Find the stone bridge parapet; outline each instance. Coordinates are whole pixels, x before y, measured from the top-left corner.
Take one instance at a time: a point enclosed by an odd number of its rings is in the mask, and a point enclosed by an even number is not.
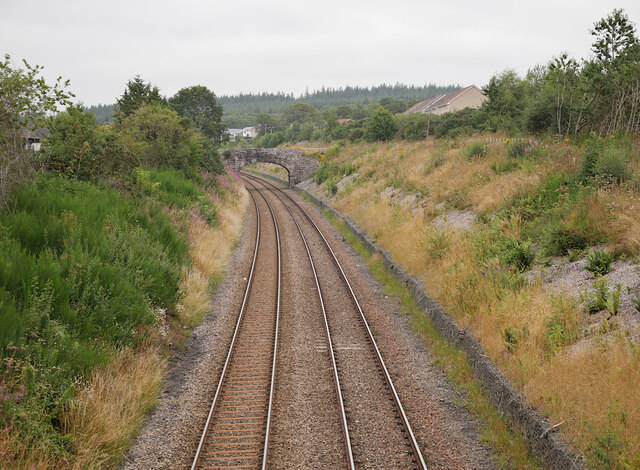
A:
[[[230,155],[224,159],[224,166],[240,171],[245,165],[258,162],[264,162],[276,164],[285,168],[288,172],[289,185],[294,184],[307,178],[313,174],[320,164],[318,161],[312,158],[302,156],[302,151],[298,149],[255,149],[241,148],[239,149],[230,149]]]

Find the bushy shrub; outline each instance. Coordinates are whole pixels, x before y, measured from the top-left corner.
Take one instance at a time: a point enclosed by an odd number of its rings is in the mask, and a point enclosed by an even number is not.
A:
[[[627,164],[624,150],[617,148],[608,148],[599,154],[593,168],[593,173],[595,177],[599,177],[603,179],[609,179],[614,181],[619,184],[631,178],[632,173]]]
[[[626,152],[615,140],[602,138],[596,136],[592,136],[585,142],[583,159],[579,177],[583,183],[588,183],[608,181],[612,180],[619,184],[632,177],[632,173],[627,163]]]
[[[454,137],[462,135],[468,135],[485,130],[486,116],[486,112],[482,109],[467,108],[462,110],[445,114],[438,116],[431,116],[434,129],[433,133],[435,137]]]
[[[371,142],[378,141],[387,141],[393,139],[397,130],[397,126],[393,115],[389,111],[382,107],[379,107],[371,116],[367,121],[365,126],[364,135],[365,139]]]
[[[335,195],[336,194],[338,190],[338,186],[334,176],[328,180],[326,184],[327,188],[331,195]]]
[[[349,139],[352,141],[356,141],[362,139],[364,136],[364,132],[362,128],[353,128],[349,134]]]
[[[620,283],[616,283],[616,287],[612,292],[609,288],[608,282],[606,278],[600,277],[593,282],[592,291],[585,290],[580,293],[580,296],[585,308],[586,312],[591,314],[606,310],[613,316],[618,314],[620,305],[621,287]]]
[[[414,141],[425,139],[431,126],[431,116],[429,115],[418,113],[412,113],[407,115],[399,115],[397,118],[399,133],[405,140]]]
[[[52,120],[49,126],[50,134],[49,138],[45,140],[43,148],[43,155],[48,169],[71,178],[85,180],[95,177],[97,172],[102,165],[101,156],[97,148],[95,131],[96,127],[95,116],[90,113],[85,113],[81,106],[70,106],[67,111],[59,114]]]
[[[486,153],[486,145],[481,142],[474,142],[465,150],[464,154],[467,159],[471,159],[475,157],[484,157]]]
[[[536,251],[532,242],[519,240],[510,238],[505,245],[503,254],[502,256],[504,261],[509,265],[514,267],[520,271],[526,271],[533,263],[536,256]]]
[[[585,269],[597,276],[602,276],[606,274],[610,271],[612,262],[614,261],[614,255],[606,250],[602,249],[596,249],[589,253],[586,258],[587,264]]]

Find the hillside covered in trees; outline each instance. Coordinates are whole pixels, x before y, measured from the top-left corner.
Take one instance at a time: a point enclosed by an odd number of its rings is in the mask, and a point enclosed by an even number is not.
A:
[[[223,122],[230,128],[240,128],[254,125],[258,114],[281,114],[292,104],[303,102],[312,106],[319,110],[342,105],[360,105],[364,106],[377,103],[384,99],[392,99],[404,102],[401,106],[407,107],[411,104],[444,93],[448,93],[460,87],[456,85],[450,85],[442,86],[431,84],[420,86],[398,84],[392,85],[384,84],[370,87],[349,86],[337,88],[324,88],[296,96],[292,93],[279,92],[275,93],[252,93],[233,95],[225,95],[218,97],[218,101],[224,108]],[[87,111],[95,114],[97,123],[113,122],[114,105],[106,105],[100,104],[87,107]]]
[[[293,93],[287,94],[282,92],[274,93],[252,93],[227,96],[222,96],[218,99],[226,111],[223,120],[229,127],[241,127],[254,125],[256,116],[263,113],[280,115],[290,106],[296,103],[306,103],[319,110],[346,105],[366,105],[377,103],[386,98],[405,102],[405,106],[441,94],[452,92],[460,86],[454,84],[443,86],[432,84],[420,86],[398,84],[392,85],[383,84],[370,87],[349,86],[337,88],[324,88],[312,92],[308,92],[296,97]]]

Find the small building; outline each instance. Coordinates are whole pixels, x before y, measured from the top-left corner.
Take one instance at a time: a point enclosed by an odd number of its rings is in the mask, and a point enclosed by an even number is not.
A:
[[[352,120],[348,118],[343,118],[345,119],[339,119],[337,120],[338,124],[347,124],[351,122]]]
[[[246,138],[253,138],[257,136],[257,131],[256,127],[250,126],[252,127],[246,127],[242,129],[242,136]]]
[[[40,151],[42,142],[49,136],[49,132],[46,128],[30,129],[25,128],[20,131],[22,138],[24,142],[25,149],[31,149],[35,151]]]
[[[440,115],[446,113],[460,110],[466,108],[478,108],[488,99],[476,85],[471,85],[449,94],[442,94],[432,98],[423,101],[416,104],[402,114],[420,113],[427,114],[425,113]]]
[[[228,128],[226,132],[231,137],[229,138],[234,139],[239,136],[242,137],[243,133],[243,129]]]

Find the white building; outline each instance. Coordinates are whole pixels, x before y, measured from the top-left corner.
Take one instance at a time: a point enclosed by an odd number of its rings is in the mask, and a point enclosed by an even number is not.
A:
[[[230,137],[231,139],[235,139],[236,137],[244,135],[243,134],[243,129],[228,128],[226,132]]]
[[[242,129],[242,136],[246,138],[253,138],[257,136],[257,132],[256,127],[246,127]]]

